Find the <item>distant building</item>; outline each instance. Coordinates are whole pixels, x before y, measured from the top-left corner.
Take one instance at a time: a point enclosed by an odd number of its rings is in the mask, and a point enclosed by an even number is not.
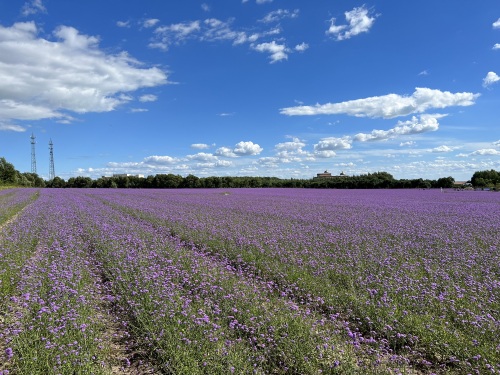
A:
[[[312,178],[315,179],[332,179],[337,178],[348,177],[344,174],[343,170],[340,174],[341,175],[333,175],[329,172],[325,170],[323,173],[318,173],[316,177]]]

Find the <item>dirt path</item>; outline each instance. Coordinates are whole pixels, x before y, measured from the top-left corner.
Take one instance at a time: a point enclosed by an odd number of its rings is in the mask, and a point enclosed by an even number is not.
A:
[[[103,344],[109,351],[107,360],[108,364],[111,368],[111,374],[136,375],[153,375],[160,374],[148,360],[145,352],[138,347],[134,339],[129,333],[126,326],[127,318],[122,316],[115,303],[113,295],[111,293],[109,283],[100,269],[98,265],[94,265],[92,271],[95,276],[96,280],[95,284],[99,294],[100,307],[96,310],[100,311],[98,318],[103,323],[106,328],[102,336]]]

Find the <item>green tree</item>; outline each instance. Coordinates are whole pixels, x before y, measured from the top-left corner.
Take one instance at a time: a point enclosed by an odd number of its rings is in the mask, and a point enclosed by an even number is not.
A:
[[[436,183],[436,187],[439,188],[451,188],[454,186],[455,180],[453,177],[450,176],[448,177],[439,178]]]
[[[14,167],[14,165],[6,161],[5,157],[1,157],[0,160],[0,182],[11,184],[17,184],[19,179],[19,173]]]
[[[181,187],[190,188],[195,188],[200,187],[199,182],[199,178],[191,174],[190,174],[183,179]]]
[[[474,173],[471,179],[471,182],[474,187],[493,187],[498,184],[500,184],[500,173],[492,169],[488,171],[478,171]]]
[[[32,173],[26,172],[21,174],[21,176],[25,179],[26,179],[28,184],[24,186],[37,187],[45,187],[45,181],[35,173]]]

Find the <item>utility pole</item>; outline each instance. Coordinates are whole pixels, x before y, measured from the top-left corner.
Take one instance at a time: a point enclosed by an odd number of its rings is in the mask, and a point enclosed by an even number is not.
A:
[[[31,173],[32,173],[36,174],[37,172],[36,162],[35,149],[35,138],[36,138],[32,132],[31,138],[30,136],[31,142]]]
[[[50,138],[49,145],[50,158],[49,171],[49,180],[53,180],[55,177],[54,161],[53,148],[53,143],[51,139]]]

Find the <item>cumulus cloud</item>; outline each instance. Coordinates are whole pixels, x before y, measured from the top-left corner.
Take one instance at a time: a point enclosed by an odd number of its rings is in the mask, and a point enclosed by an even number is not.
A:
[[[303,52],[309,48],[309,45],[308,44],[303,42],[303,43],[296,45],[294,49],[298,52]]]
[[[444,116],[442,115],[421,115],[419,119],[417,117],[413,116],[411,120],[398,122],[396,127],[389,130],[374,130],[369,133],[357,133],[352,140],[361,142],[374,141],[380,141],[385,140],[399,136],[412,134],[416,134],[425,132],[438,130],[439,126],[437,119]]]
[[[335,25],[336,19],[332,17],[330,27],[325,33],[334,37],[339,41],[348,39],[361,33],[365,33],[369,31],[375,22],[375,16],[371,17],[371,12],[364,6],[350,10],[344,13],[347,23],[346,25]]]
[[[233,151],[236,155],[242,156],[245,155],[245,156],[256,155],[260,154],[263,150],[263,148],[257,144],[252,143],[254,142],[248,141],[242,141],[238,143],[237,143]]]
[[[500,147],[500,140],[493,142],[493,145],[497,147]]]
[[[417,88],[411,96],[404,96],[393,94],[354,100],[337,103],[317,104],[313,106],[300,106],[285,108],[281,109],[281,113],[289,116],[304,115],[320,115],[345,114],[358,117],[383,118],[392,118],[400,116],[404,116],[415,113],[422,113],[429,109],[438,108],[444,108],[452,106],[469,106],[474,104],[476,99],[481,94],[475,94],[466,92],[458,93],[454,93],[426,88]]]
[[[276,150],[280,152],[283,151],[298,153],[302,153],[302,148],[306,146],[306,143],[300,140],[299,138],[294,137],[293,136],[292,141],[280,143],[275,146]]]
[[[500,27],[500,18],[492,24],[493,28],[495,29],[499,29]]]
[[[500,151],[495,149],[481,149],[479,150],[475,151],[470,155],[500,155]]]
[[[231,148],[225,147],[220,147],[215,151],[215,155],[220,156],[233,158],[239,156],[235,154]]]
[[[140,62],[134,59],[124,52],[114,55],[108,54],[98,49],[98,38],[81,34],[73,27],[61,26],[54,31],[55,41],[39,38],[36,25],[32,22],[15,23],[12,27],[0,27],[0,99],[0,122],[11,122],[17,120],[36,120],[49,118],[72,119],[66,112],[70,111],[78,113],[111,111],[130,100],[130,96],[124,94],[141,88],[157,86],[168,83],[166,74],[158,68],[143,68]]]
[[[352,149],[352,141],[351,137],[346,136],[341,138],[331,137],[321,139],[318,143],[314,145],[315,154],[317,154],[321,157],[328,157],[335,156],[335,152],[327,152],[330,151],[348,149]]]
[[[256,51],[269,53],[270,55],[271,64],[288,58],[288,54],[289,50],[286,46],[282,44],[278,44],[274,41],[268,42],[255,45],[252,46]]]
[[[306,160],[313,160],[314,158],[309,152],[302,149],[306,146],[305,142],[296,137],[292,137],[292,141],[287,142],[279,143],[275,146],[276,155],[282,163],[299,162]]]
[[[500,77],[494,72],[489,71],[487,75],[483,80],[483,86],[486,87],[487,87],[499,81],[500,79]]]
[[[500,49],[500,43],[496,43],[493,47],[493,48],[491,49],[496,50]]]

